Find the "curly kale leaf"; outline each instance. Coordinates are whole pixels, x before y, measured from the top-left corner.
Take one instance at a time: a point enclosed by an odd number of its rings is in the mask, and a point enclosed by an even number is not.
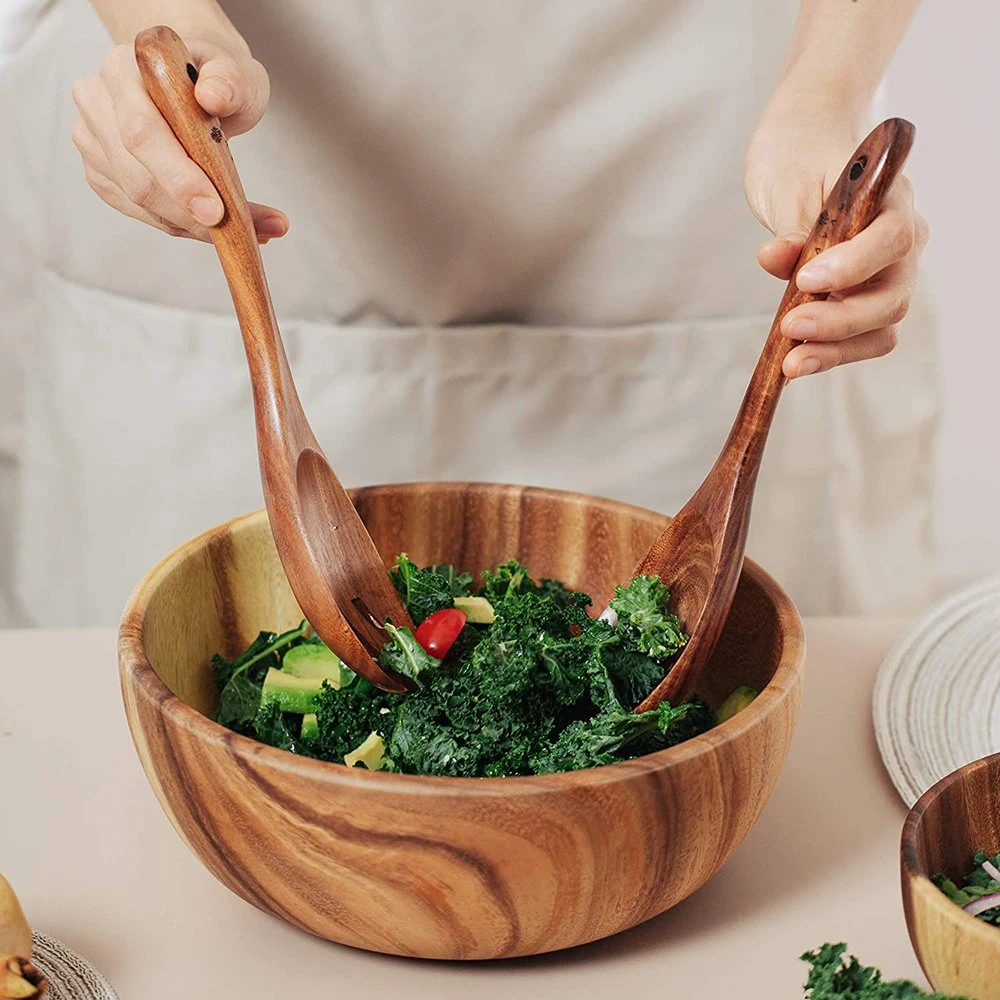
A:
[[[400,554],[390,572],[390,578],[403,599],[406,607],[415,625],[419,625],[424,619],[437,610],[452,606],[455,596],[468,596],[473,578],[469,573],[458,573],[453,566],[443,564],[420,568],[404,554]]]
[[[960,997],[947,997],[941,994],[927,994],[908,980],[885,981],[880,971],[873,967],[863,967],[853,955],[845,957],[846,944],[824,944],[820,949],[801,955],[802,960],[811,965],[805,988],[807,1000],[909,1000],[913,998],[925,998],[929,1000],[966,1000]]]
[[[449,725],[445,706],[441,699],[426,691],[418,691],[404,699],[397,709],[391,723],[391,731],[387,742],[388,754],[402,769],[409,772],[450,776],[477,776],[480,758],[479,746],[466,738],[463,731]]]
[[[359,676],[350,686],[337,690],[325,684],[318,697],[317,712],[318,735],[312,743],[312,749],[315,755],[325,760],[343,763],[344,756],[358,747],[373,732],[379,732],[385,741],[386,731],[397,705],[402,701],[403,696],[384,693]]]
[[[618,616],[618,627],[628,644],[655,660],[662,662],[672,658],[688,641],[677,617],[666,610],[670,594],[658,577],[640,575],[625,587],[616,587],[614,598],[610,602],[610,606]]]
[[[644,653],[624,646],[617,638],[614,644],[609,644],[603,654],[603,661],[614,687],[618,701],[623,705],[633,707],[639,704],[656,688],[666,675],[664,666]]]
[[[501,564],[493,571],[483,571],[482,576],[483,583],[480,593],[495,607],[508,598],[538,591],[538,586],[523,565],[516,560],[510,560]]]
[[[424,683],[423,674],[429,670],[434,670],[441,666],[441,661],[433,657],[422,648],[408,628],[398,628],[387,622],[385,628],[389,635],[389,639],[385,644],[379,654],[379,662],[382,667],[413,680],[421,687]]]
[[[558,773],[609,764],[628,756],[631,748],[652,738],[657,742],[667,738],[674,723],[684,718],[690,706],[684,705],[674,708],[664,702],[657,709],[642,713],[621,711],[599,715],[592,719],[575,721],[565,728],[554,743],[532,756],[530,763],[535,773]]]

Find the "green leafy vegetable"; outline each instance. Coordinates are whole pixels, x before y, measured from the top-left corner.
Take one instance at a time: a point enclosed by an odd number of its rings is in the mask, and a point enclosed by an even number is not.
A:
[[[687,705],[674,709],[662,702],[658,709],[642,713],[620,711],[599,715],[591,720],[578,720],[566,727],[552,745],[531,758],[532,770],[536,773],[551,773],[574,770],[599,764],[609,764],[624,757],[623,751],[648,737],[666,737],[675,721],[683,719],[689,709]],[[665,741],[650,750],[667,746]]]
[[[957,886],[955,882],[942,874],[933,875],[932,880],[953,902],[963,907],[985,896],[1000,893],[1000,883],[984,869],[983,865],[988,863],[994,868],[1000,870],[1000,853],[990,856],[981,848],[972,859],[973,869],[965,875],[962,887]],[[976,915],[978,919],[1000,928],[1000,905]]]
[[[261,698],[261,686],[268,670],[281,665],[281,656],[288,647],[304,641],[310,626],[304,620],[299,626],[280,635],[270,632],[261,632],[251,645],[235,661],[226,661],[216,653],[212,658],[211,666],[220,689],[220,700],[214,720],[236,731],[254,735],[252,723],[257,713]]]
[[[626,587],[616,587],[614,598],[610,602],[610,606],[618,616],[619,627],[625,630],[636,647],[653,659],[660,662],[674,656],[687,641],[678,618],[666,611],[669,593],[658,577],[639,575]]]
[[[329,761],[343,761],[344,756],[359,745],[374,731],[381,731],[380,726],[388,718],[394,704],[402,698],[381,691],[359,676],[348,688],[338,690],[325,686],[319,694],[316,713],[317,723],[317,735],[312,744],[315,755]]]
[[[397,558],[395,566],[390,570],[390,578],[401,595],[415,625],[419,625],[424,619],[437,610],[452,606],[455,596],[469,596],[472,574],[457,573],[453,566],[441,565],[420,568],[403,553]]]
[[[294,752],[300,752],[298,742],[293,736],[287,720],[294,717],[282,712],[281,707],[275,700],[261,705],[254,722],[257,739],[276,747]]]
[[[227,682],[220,695],[219,705],[215,717],[217,722],[232,729],[243,732],[256,716],[261,700],[261,688],[253,683],[244,673],[240,673]]]
[[[418,688],[404,695],[386,694],[359,678],[337,690],[320,671],[310,691],[300,691],[315,671],[305,669],[313,655],[286,656],[290,669],[282,674],[280,658],[298,643],[314,642],[304,626],[280,637],[265,632],[239,660],[214,667],[222,689],[218,719],[271,744],[338,763],[376,733],[386,748],[380,767],[396,772],[469,777],[492,777],[555,772],[599,766],[663,749],[706,731],[717,723],[712,708],[700,699],[639,714],[633,710],[665,677],[673,656],[687,641],[676,618],[666,611],[667,591],[656,578],[641,577],[616,592],[617,625],[589,617],[590,598],[553,580],[534,581],[525,567],[513,559],[482,575],[483,586],[474,596],[471,576],[444,565],[420,568],[403,554],[389,573],[416,622],[460,597],[479,596],[491,602],[493,622],[468,623],[442,662],[427,654],[408,629],[386,624],[387,640],[378,659],[385,668],[414,680]]]
[[[419,644],[411,631],[407,628],[398,628],[387,622],[385,628],[390,637],[380,652],[379,663],[384,667],[408,678],[422,686],[424,682],[422,676],[426,671],[438,668],[442,663],[426,652]]]
[[[928,994],[908,980],[885,981],[878,968],[861,966],[857,959],[852,956],[845,956],[847,945],[841,944],[825,944],[817,950],[805,954],[800,958],[812,966],[805,985],[806,1000],[908,1000],[912,998],[926,998],[930,1000],[967,1000],[960,997],[947,997],[941,994]]]
[[[528,590],[535,590],[536,586],[531,579],[525,567],[515,560],[511,560],[498,566],[495,571],[486,571],[482,573],[483,584],[481,592],[483,596],[495,606],[509,597],[517,596]]]

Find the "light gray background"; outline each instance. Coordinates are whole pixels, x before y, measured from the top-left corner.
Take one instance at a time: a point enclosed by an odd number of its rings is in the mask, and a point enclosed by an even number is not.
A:
[[[945,410],[939,454],[938,491],[939,576],[944,588],[1000,570],[1000,398],[996,377],[1000,368],[1000,335],[992,308],[998,286],[1000,255],[995,235],[1000,229],[1000,202],[995,194],[1000,158],[996,42],[1000,35],[1000,7],[980,0],[960,0],[952,3],[924,2],[899,51],[889,79],[889,108],[917,124],[919,133],[910,171],[916,186],[919,204],[931,223],[932,235],[926,254],[926,273],[933,288],[941,327]]]

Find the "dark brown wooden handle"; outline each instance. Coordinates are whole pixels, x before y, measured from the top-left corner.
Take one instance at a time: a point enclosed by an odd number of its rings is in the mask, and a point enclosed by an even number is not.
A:
[[[867,227],[879,213],[884,195],[900,173],[914,141],[915,127],[905,119],[893,118],[881,123],[866,137],[845,167],[830,193],[804,246],[779,306],[728,441],[718,462],[730,466],[735,461],[734,452],[745,453],[746,459],[737,460],[754,479],[781,390],[786,382],[782,369],[784,359],[796,343],[781,332],[781,321],[790,310],[803,303],[827,299],[827,293],[810,293],[799,290],[795,281],[800,269],[829,247],[851,239]]]
[[[170,27],[158,26],[143,30],[134,41],[135,57],[147,92],[192,160],[202,168],[217,190],[224,207],[224,217],[209,230],[230,289],[243,336],[252,383],[259,436],[290,452],[309,446],[319,450],[301,410],[275,317],[251,214],[228,143],[218,119],[205,111],[197,102],[194,88],[199,73],[185,44]]]
[[[239,176],[218,118],[207,113],[195,99],[195,89],[198,73],[191,54],[179,36],[170,27],[158,26],[144,30],[135,39],[135,57],[147,92],[187,153],[206,173],[218,192],[225,208],[225,218],[210,231],[216,243],[223,234],[231,240],[247,241],[253,253],[259,254],[253,223]]]
[[[833,187],[802,250],[776,316],[772,334],[777,330],[784,315],[793,308],[805,302],[826,299],[826,293],[811,293],[800,291],[796,283],[797,274],[805,265],[829,247],[851,239],[867,228],[879,213],[884,195],[900,173],[912,146],[916,128],[905,119],[893,118],[882,122],[863,141]],[[789,350],[794,342],[782,337]]]

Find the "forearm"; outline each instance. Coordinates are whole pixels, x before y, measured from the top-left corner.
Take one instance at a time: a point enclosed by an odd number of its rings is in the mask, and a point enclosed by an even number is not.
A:
[[[785,67],[771,101],[772,105],[797,104],[832,108],[857,125],[867,109],[920,0],[803,0]]]
[[[216,0],[91,0],[93,6],[116,44],[130,43],[138,32],[153,25],[166,24],[183,36],[192,32],[203,38],[209,38],[221,41],[241,37]]]

